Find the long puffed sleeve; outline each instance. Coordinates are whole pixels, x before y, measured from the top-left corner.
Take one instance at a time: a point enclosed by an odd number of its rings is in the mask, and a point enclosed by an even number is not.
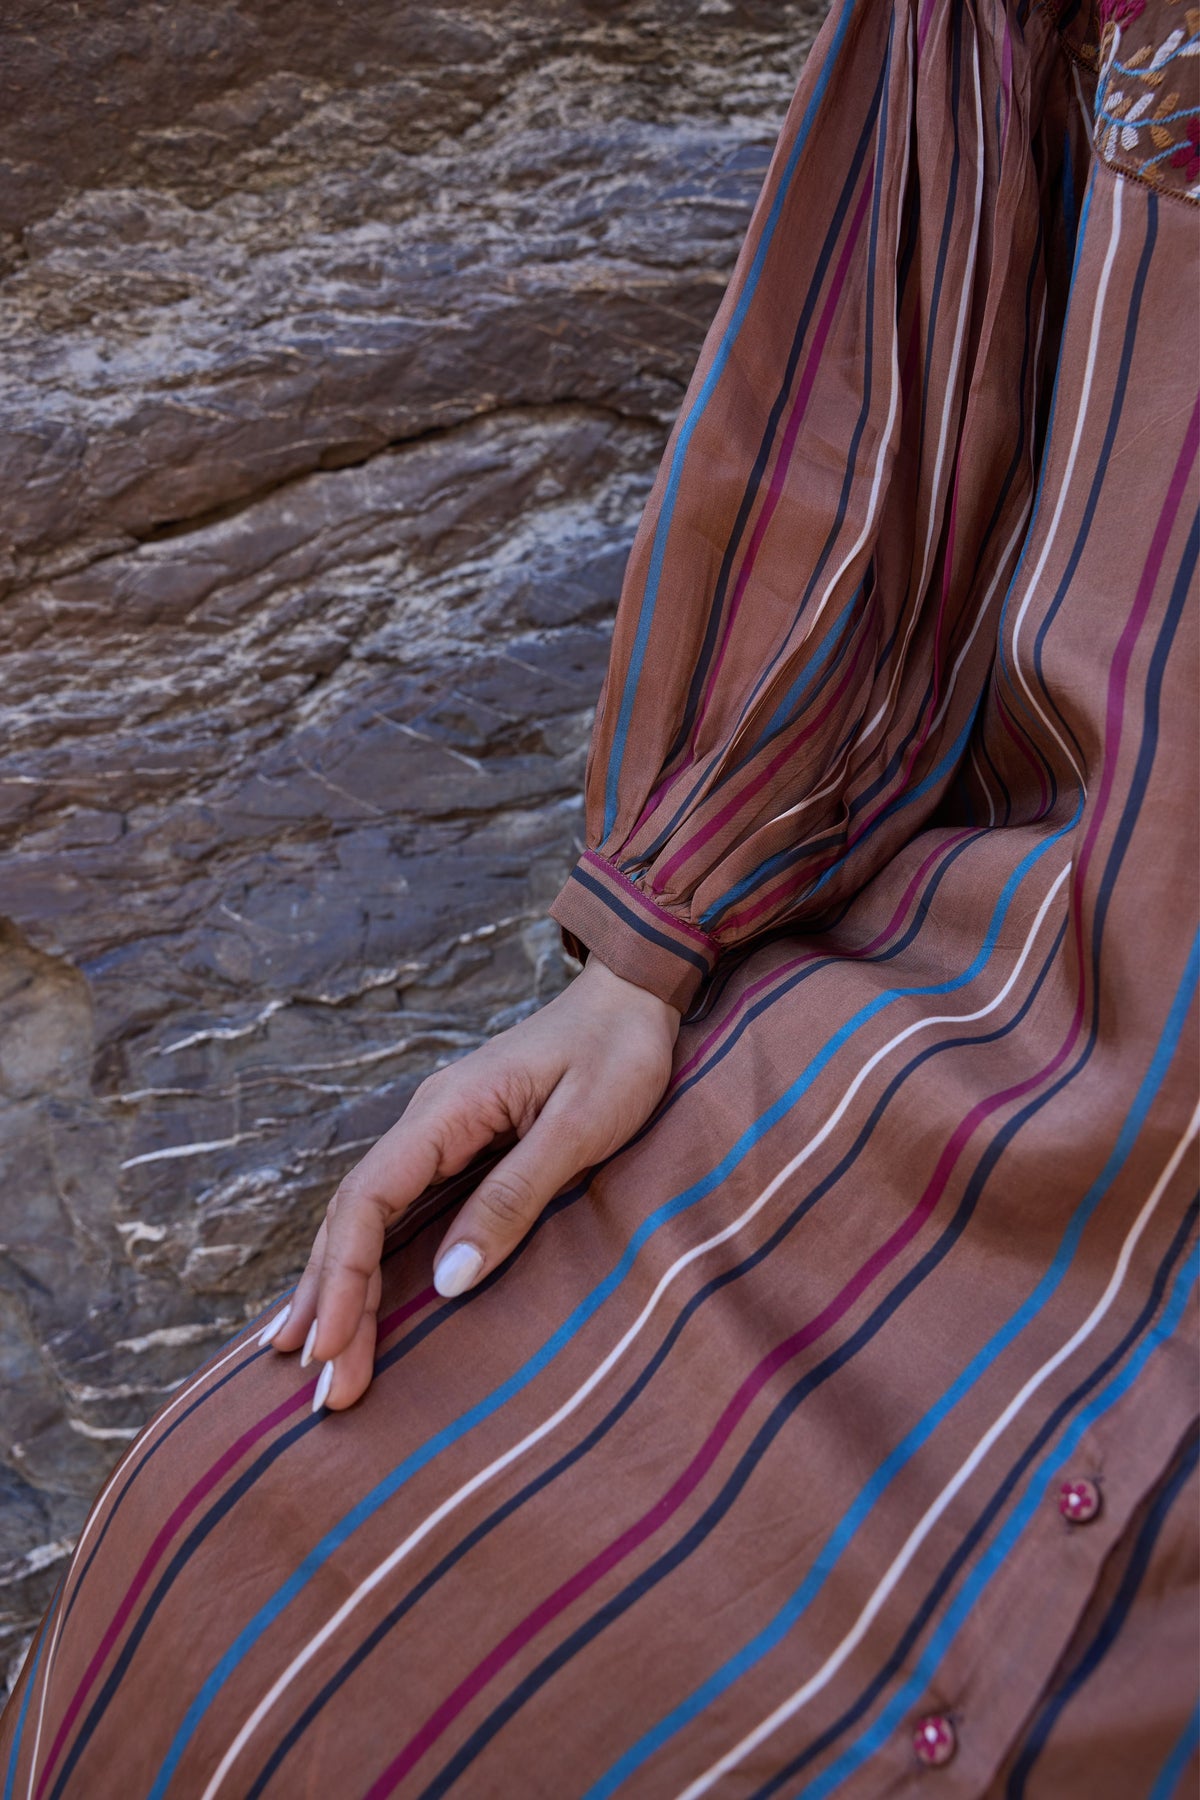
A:
[[[1041,341],[1047,283],[1064,281],[1072,226],[1064,61],[1036,15],[1002,47],[976,35],[970,5],[936,9],[900,0],[890,9],[837,0],[799,81],[728,290],[710,329],[631,551],[587,770],[587,848],[551,910],[568,939],[682,1008],[722,951],[779,926],[816,922],[847,901],[932,815],[959,769],[996,652],[1001,607],[1028,519],[1055,345]]]

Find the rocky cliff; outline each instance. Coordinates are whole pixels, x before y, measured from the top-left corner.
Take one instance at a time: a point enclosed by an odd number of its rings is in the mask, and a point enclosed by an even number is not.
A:
[[[337,1178],[396,1116],[419,1077],[554,992],[568,974],[545,910],[578,847],[584,749],[623,563],[666,433],[729,271],[782,114],[823,7],[820,0],[464,0],[437,8],[401,0],[233,0],[229,3],[12,0],[0,25],[0,632],[0,1674],[11,1678],[99,1484],[142,1422],[194,1365],[295,1278]]]

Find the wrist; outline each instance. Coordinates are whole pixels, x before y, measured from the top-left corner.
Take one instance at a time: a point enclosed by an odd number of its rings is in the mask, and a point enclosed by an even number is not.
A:
[[[650,990],[618,975],[593,952],[571,985],[595,995],[605,1003],[627,1014],[631,1011],[650,1020],[659,1020],[669,1031],[673,1042],[678,1033],[682,1017],[680,1009]]]

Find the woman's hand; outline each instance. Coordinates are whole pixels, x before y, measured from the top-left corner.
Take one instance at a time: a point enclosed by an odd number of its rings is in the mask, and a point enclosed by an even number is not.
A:
[[[497,1139],[518,1138],[465,1202],[435,1256],[435,1286],[446,1297],[461,1294],[511,1254],[550,1200],[575,1177],[619,1149],[647,1119],[667,1087],[681,1014],[667,1003],[616,975],[593,956],[568,988],[537,1013],[430,1077],[418,1088],[404,1114],[342,1181],[326,1212],[291,1304],[265,1328],[259,1340],[285,1352],[304,1346],[303,1364],[317,1357],[324,1365],[312,1407],[348,1408],[367,1390],[373,1370],[385,1230],[435,1181],[454,1175]]]

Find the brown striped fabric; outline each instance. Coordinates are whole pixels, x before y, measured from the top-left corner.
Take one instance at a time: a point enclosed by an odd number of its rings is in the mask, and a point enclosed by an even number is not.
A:
[[[387,1237],[375,1380],[352,1409],[312,1413],[314,1382],[246,1329],[170,1397],[100,1494],[0,1722],[1,1800],[248,1800],[248,1796],[588,1800],[930,1795],[1012,1800],[1164,1800],[1197,1792],[1197,1075],[1198,241],[1200,14],[1182,0],[837,0],[797,89],[732,282],[707,339],[632,552],[588,772],[588,848],[553,909],[570,942],[687,1010],[670,1088],[650,1123],[603,1167],[556,1198],[512,1263],[459,1301],[437,1298],[430,1257],[465,1183],[435,1192]]]

